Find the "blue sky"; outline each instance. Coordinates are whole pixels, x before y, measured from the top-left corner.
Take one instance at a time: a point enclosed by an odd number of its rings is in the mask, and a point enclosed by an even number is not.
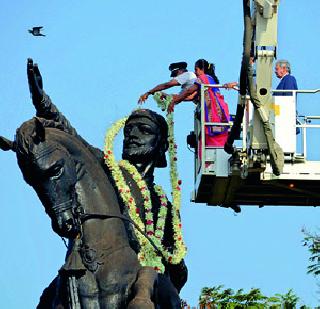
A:
[[[1,111],[0,134],[12,139],[16,129],[24,121],[33,117],[34,111],[29,95],[26,74],[26,58],[31,57],[38,63],[44,79],[44,88],[82,136],[95,146],[102,148],[106,128],[135,108],[139,95],[159,83],[169,80],[168,66],[170,62],[187,60],[190,70],[197,58],[205,58],[215,63],[217,75],[222,82],[238,80],[242,49],[242,0],[196,1],[74,1],[5,1],[1,0],[0,18],[2,22],[0,55],[2,71],[0,75],[0,101]],[[190,195],[193,185],[193,157],[186,147],[185,138],[193,126],[193,104],[181,104],[176,110],[176,130],[180,172],[183,183],[183,195],[182,216],[185,240],[189,249],[186,260],[189,270],[189,279],[181,295],[195,306],[202,287],[222,284],[233,289],[259,287],[265,294],[284,293],[291,287],[306,305],[318,305],[316,280],[306,273],[309,254],[302,244],[302,226],[314,231],[319,225],[320,208],[304,207],[243,207],[242,214],[234,215],[231,210],[190,203]],[[50,222],[35,193],[23,180],[13,153],[0,152],[1,223],[0,286],[0,308],[34,308],[43,290],[51,281],[64,261],[65,249],[63,242],[51,229]],[[278,57],[290,59],[300,89],[320,88],[320,67],[318,59],[320,19],[318,15],[320,2],[316,0],[301,1],[295,0],[281,0],[279,10]],[[318,115],[319,94],[298,103],[299,113]],[[46,37],[34,37],[27,33],[28,28],[42,24]],[[167,170],[157,173],[157,181],[169,190],[169,179]],[[319,139],[315,138],[310,150],[310,159],[319,160]],[[231,111],[236,111],[236,92],[227,92],[225,96]],[[156,110],[156,105],[150,98],[146,106]],[[120,139],[116,142],[120,150]]]

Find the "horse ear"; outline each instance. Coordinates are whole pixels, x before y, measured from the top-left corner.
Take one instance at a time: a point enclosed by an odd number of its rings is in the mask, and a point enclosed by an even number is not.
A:
[[[35,127],[35,131],[32,137],[36,142],[36,140],[40,142],[44,141],[45,137],[45,130],[43,125],[41,121],[36,117],[34,119]]]
[[[0,148],[1,150],[6,151],[11,150],[15,152],[16,151],[15,148],[15,144],[14,142],[7,139],[1,136],[0,137]]]

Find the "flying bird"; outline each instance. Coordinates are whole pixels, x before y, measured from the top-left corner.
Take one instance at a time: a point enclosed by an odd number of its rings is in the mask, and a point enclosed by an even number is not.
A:
[[[40,32],[43,27],[41,26],[38,27],[34,27],[30,30],[29,28],[28,32],[35,36],[46,36]]]

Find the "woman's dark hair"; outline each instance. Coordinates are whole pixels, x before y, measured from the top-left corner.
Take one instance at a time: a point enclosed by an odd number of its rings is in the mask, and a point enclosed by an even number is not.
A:
[[[218,78],[215,74],[215,65],[212,63],[210,63],[204,59],[200,59],[195,62],[195,67],[197,67],[202,70],[203,70],[205,74],[210,75],[214,80],[216,84],[218,84],[220,83]]]

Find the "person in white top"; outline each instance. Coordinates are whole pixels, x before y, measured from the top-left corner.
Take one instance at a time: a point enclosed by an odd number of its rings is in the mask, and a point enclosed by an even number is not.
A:
[[[138,103],[143,104],[141,103],[145,102],[150,94],[154,94],[155,92],[160,91],[176,86],[181,86],[181,90],[180,93],[194,84],[196,77],[195,73],[187,71],[187,63],[185,62],[179,62],[175,63],[171,63],[169,66],[169,69],[171,72],[170,78],[171,77],[173,78],[169,81],[158,85],[153,88],[140,96]],[[184,100],[189,101],[193,99],[193,96],[191,96],[187,98]]]

